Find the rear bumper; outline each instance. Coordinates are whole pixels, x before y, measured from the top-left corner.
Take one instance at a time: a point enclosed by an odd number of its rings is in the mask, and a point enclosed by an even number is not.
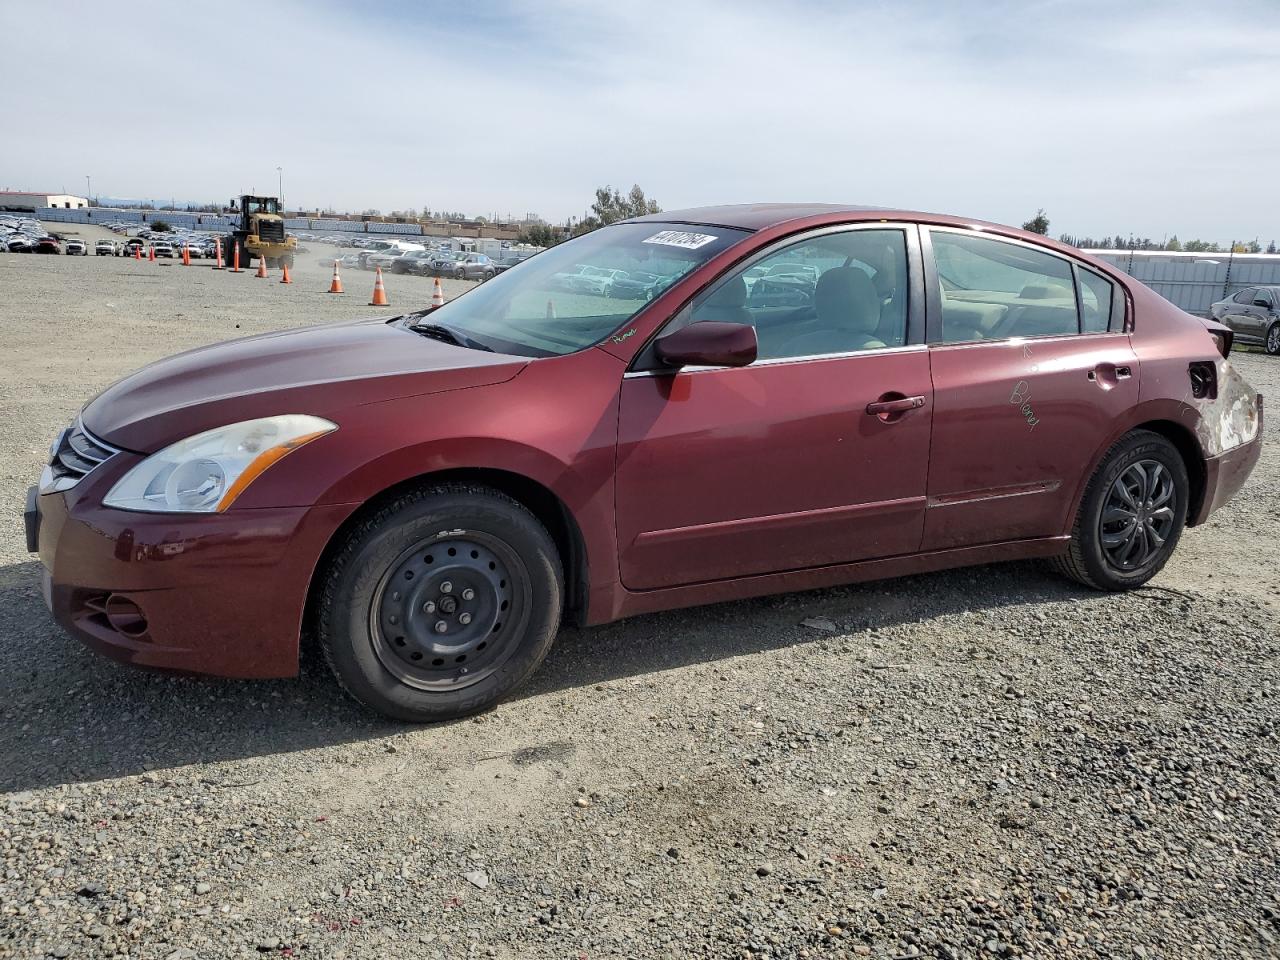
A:
[[[1245,483],[1255,466],[1261,453],[1263,433],[1263,398],[1260,393],[1257,398],[1258,425],[1256,434],[1252,440],[1215,457],[1205,459],[1205,486],[1204,495],[1194,516],[1188,520],[1191,525],[1197,525],[1206,521],[1212,513],[1229,501]]]
[[[54,618],[61,626],[96,652],[139,667],[238,678],[285,677],[297,673],[299,640],[312,573],[331,535],[355,505],[246,510],[199,516],[131,513],[92,505],[78,487],[66,492],[28,498],[28,545],[36,547],[44,568],[45,597]]]

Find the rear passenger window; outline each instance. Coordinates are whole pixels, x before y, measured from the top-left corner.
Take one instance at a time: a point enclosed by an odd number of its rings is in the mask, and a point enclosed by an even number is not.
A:
[[[1113,328],[1111,320],[1116,313],[1115,304],[1116,293],[1113,284],[1101,276],[1085,268],[1079,268],[1082,315],[1081,331],[1085,333],[1105,332]]]
[[[1080,328],[1071,266],[1068,261],[1021,245],[974,235],[935,231],[930,232],[937,271],[942,312],[942,341],[955,342],[1078,333]]]

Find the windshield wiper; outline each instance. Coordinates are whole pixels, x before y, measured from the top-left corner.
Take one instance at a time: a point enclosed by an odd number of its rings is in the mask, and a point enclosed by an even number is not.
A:
[[[407,325],[407,329],[432,339],[458,346],[490,352],[495,352],[493,348],[452,328],[440,324],[419,322]]]

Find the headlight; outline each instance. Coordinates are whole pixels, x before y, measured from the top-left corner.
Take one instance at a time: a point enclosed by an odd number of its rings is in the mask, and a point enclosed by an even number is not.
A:
[[[274,463],[306,443],[337,429],[336,425],[319,417],[293,414],[270,417],[225,426],[190,437],[155,453],[129,471],[111,490],[103,501],[105,506],[144,512],[207,513],[225,511],[253,480]]]

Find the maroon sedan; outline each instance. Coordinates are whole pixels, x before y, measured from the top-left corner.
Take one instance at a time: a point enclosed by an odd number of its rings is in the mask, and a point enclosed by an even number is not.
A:
[[[1162,569],[1186,525],[1200,524],[1244,483],[1259,454],[1262,399],[1229,364],[1230,330],[1181,312],[1137,282],[1075,249],[1006,227],[939,216],[825,205],[759,205],[664,213],[606,227],[544,252],[442,307],[402,317],[294,330],[198,349],[149,366],[98,395],[58,439],[27,511],[28,543],[45,565],[45,596],[59,623],[98,651],[141,666],[237,677],[283,677],[297,672],[301,631],[313,629],[341,685],[378,712],[413,722],[454,717],[492,705],[528,677],[546,655],[563,620],[592,625],[643,612],[1008,559],[1049,557],[1063,573],[1094,589],[1134,589]],[[585,270],[614,277],[618,290],[594,291],[565,282]]]

